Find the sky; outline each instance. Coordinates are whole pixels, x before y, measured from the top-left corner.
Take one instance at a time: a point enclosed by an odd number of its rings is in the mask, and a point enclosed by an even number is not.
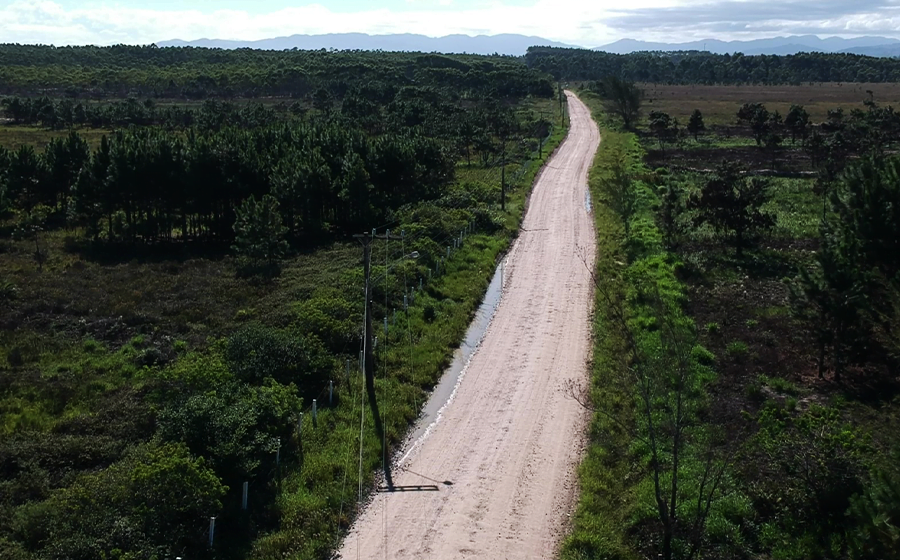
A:
[[[142,0],[0,0],[0,43],[85,44],[147,44],[170,39],[194,40],[199,38],[253,40],[298,34],[361,32],[373,34],[418,33],[426,35],[519,33],[586,47],[600,46],[621,38],[676,42],[713,38],[725,40],[761,38],[792,34],[815,34],[821,36],[879,35],[900,38],[900,0],[575,0]]]

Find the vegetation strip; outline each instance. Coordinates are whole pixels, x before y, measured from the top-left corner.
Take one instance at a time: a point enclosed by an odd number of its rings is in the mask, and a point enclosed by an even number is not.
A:
[[[725,464],[721,458],[702,461],[716,434],[698,418],[707,398],[706,388],[714,378],[711,355],[697,343],[693,322],[683,314],[684,289],[675,276],[676,265],[667,255],[651,212],[658,202],[653,188],[642,179],[647,174],[641,159],[642,152],[633,135],[606,131],[591,176],[599,248],[596,274],[595,349],[591,388],[572,387],[573,397],[595,409],[590,448],[581,472],[582,494],[572,533],[564,545],[563,558],[632,557],[637,551],[632,548],[630,527],[643,526],[660,536],[662,556],[671,559],[674,549],[689,551],[686,557],[694,557],[701,545],[699,538],[711,518],[721,514],[714,508],[724,491],[722,484]],[[597,98],[585,95],[597,111]]]
[[[847,119],[835,109],[821,125],[813,123],[802,106],[794,105],[785,121],[758,103],[744,103],[737,110],[738,127],[705,129],[699,109],[692,113],[693,140],[665,114],[655,110],[641,120],[639,88],[609,88],[610,79],[599,88],[605,99],[583,95],[599,111],[601,103],[635,132],[607,132],[592,175],[600,250],[597,278],[594,384],[590,389],[572,387],[572,396],[595,410],[592,444],[582,470],[582,499],[563,558],[683,558],[760,557],[795,560],[897,558],[900,475],[897,464],[896,310],[897,169],[896,157],[886,152],[898,136],[893,110],[869,99]],[[777,153],[773,180],[726,160],[703,171],[684,171],[672,162],[687,152],[708,163],[699,145],[716,145],[737,129],[739,137],[728,142],[753,142],[746,152]],[[809,166],[816,179],[781,178],[778,167]],[[846,134],[859,139],[852,147],[842,144]],[[681,146],[678,154],[664,146],[670,142]],[[814,154],[809,165],[798,153]],[[651,171],[644,160],[663,166]],[[790,132],[790,146],[779,146]]]

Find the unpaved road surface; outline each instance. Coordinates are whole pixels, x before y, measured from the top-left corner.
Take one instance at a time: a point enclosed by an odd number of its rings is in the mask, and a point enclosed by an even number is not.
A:
[[[450,560],[474,558],[493,560],[553,559],[573,505],[577,485],[576,470],[581,454],[586,414],[563,390],[567,379],[586,379],[590,345],[591,280],[582,258],[592,267],[595,247],[592,221],[586,207],[587,173],[599,143],[599,133],[586,107],[568,91],[571,120],[570,134],[545,169],[535,187],[521,233],[507,260],[502,299],[478,351],[474,354],[452,400],[425,438],[415,443],[393,474],[396,487],[426,485],[419,489],[377,494],[352,528],[339,551],[341,559],[383,559]]]

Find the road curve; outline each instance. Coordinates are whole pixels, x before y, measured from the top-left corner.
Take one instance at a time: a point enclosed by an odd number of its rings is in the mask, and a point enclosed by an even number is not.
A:
[[[587,413],[564,393],[565,380],[586,378],[590,346],[591,280],[582,258],[592,267],[595,249],[592,221],[586,205],[587,175],[600,139],[587,107],[567,91],[571,121],[569,134],[536,183],[520,235],[508,257],[502,299],[479,349],[475,352],[453,399],[427,437],[415,446],[394,473],[395,486],[434,485],[438,490],[380,493],[368,504],[342,544],[339,558],[368,560],[547,559],[554,557],[573,503]]]

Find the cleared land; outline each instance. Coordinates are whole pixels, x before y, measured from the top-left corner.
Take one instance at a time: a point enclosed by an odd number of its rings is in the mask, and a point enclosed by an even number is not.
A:
[[[872,91],[875,101],[883,105],[900,106],[900,83],[835,83],[831,82],[789,86],[754,85],[734,86],[674,85],[642,84],[645,94],[644,112],[661,111],[678,118],[682,124],[686,124],[693,109],[701,109],[707,125],[734,125],[737,110],[745,103],[756,102],[765,104],[770,111],[778,110],[785,116],[792,104],[803,105],[815,123],[826,119],[828,110],[843,107],[845,112],[853,108],[863,108],[862,102],[869,97],[867,91]]]
[[[509,257],[503,298],[479,350],[474,355],[452,402],[428,437],[417,444],[393,477],[396,487],[433,486],[432,491],[380,492],[351,530],[340,551],[341,558],[449,559],[454,558],[546,558],[554,556],[576,488],[575,470],[583,445],[580,437],[587,415],[563,390],[566,379],[585,379],[590,346],[589,323],[594,236],[590,216],[586,209],[587,173],[599,141],[599,132],[586,107],[569,92],[571,123],[569,136],[551,160],[535,186],[521,234]]]

